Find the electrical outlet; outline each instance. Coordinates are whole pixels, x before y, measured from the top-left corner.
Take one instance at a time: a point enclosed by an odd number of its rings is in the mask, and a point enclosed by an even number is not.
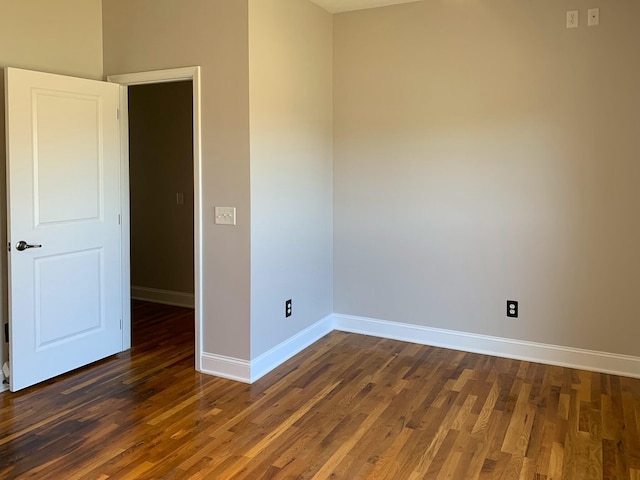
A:
[[[287,318],[291,316],[292,314],[292,300],[290,299],[285,302],[285,317]]]
[[[577,10],[573,10],[571,11],[567,11],[566,16],[566,28],[578,28],[579,26],[579,11]]]
[[[591,8],[593,9],[588,9],[588,26],[595,26],[599,25],[599,8]]]
[[[514,318],[518,318],[518,302],[516,301],[511,300],[507,300],[507,317]]]

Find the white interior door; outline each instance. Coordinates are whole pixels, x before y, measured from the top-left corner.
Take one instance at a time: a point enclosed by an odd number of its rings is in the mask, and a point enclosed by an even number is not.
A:
[[[18,69],[6,68],[5,73],[6,107],[9,267],[9,305],[11,390],[15,391],[122,351],[121,319],[120,182],[120,146],[118,121],[119,85]]]

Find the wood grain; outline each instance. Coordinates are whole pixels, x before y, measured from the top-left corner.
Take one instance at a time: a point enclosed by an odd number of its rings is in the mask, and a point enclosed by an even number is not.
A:
[[[339,332],[330,334],[251,386],[194,372],[193,311],[135,301],[133,312],[134,349],[18,393],[0,393],[0,479],[256,479],[493,479],[576,480],[599,479],[640,480],[640,380],[448,350]]]

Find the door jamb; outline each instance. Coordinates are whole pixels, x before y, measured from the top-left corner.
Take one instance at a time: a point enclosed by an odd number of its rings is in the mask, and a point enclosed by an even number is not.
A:
[[[202,262],[202,155],[201,132],[201,97],[200,66],[187,67],[125,74],[109,75],[106,81],[121,84],[120,95],[121,162],[122,262],[123,350],[131,349],[130,270],[129,158],[128,85],[152,84],[191,80],[193,88],[193,165],[194,187],[194,286],[195,330],[195,369],[201,371],[203,315],[202,302],[203,269]]]

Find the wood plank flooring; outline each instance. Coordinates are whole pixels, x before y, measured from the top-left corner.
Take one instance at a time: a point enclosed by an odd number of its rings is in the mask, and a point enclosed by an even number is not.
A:
[[[193,370],[193,316],[190,310],[138,302],[134,306],[134,349],[19,393],[0,393],[0,479],[20,478],[77,480],[94,479],[465,479],[601,479],[640,480],[640,380],[491,357],[337,332],[331,334],[251,386],[199,374]]]

